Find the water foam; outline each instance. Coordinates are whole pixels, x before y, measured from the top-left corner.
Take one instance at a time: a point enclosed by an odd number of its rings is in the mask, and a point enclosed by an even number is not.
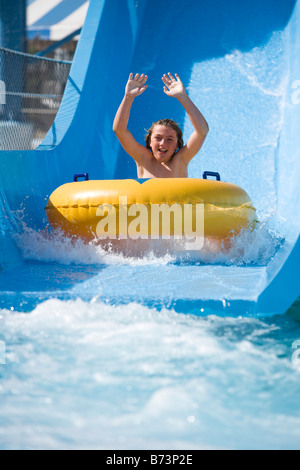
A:
[[[200,251],[187,249],[187,242],[175,240],[125,240],[118,241],[113,244],[109,242],[101,245],[98,240],[86,242],[76,237],[69,238],[61,231],[47,229],[36,231],[28,227],[23,227],[23,232],[15,234],[14,238],[25,260],[35,260],[45,262],[56,262],[67,265],[74,264],[129,264],[133,266],[144,265],[163,265],[171,263],[195,264],[250,265],[266,265],[274,256],[281,245],[282,240],[278,234],[268,229],[267,225],[262,223],[254,230],[244,230],[238,236],[232,237],[230,243],[221,243],[213,239],[206,240]]]
[[[0,389],[2,406],[0,436],[1,448],[69,449],[80,448],[116,449],[149,448],[165,449],[222,448],[299,448],[299,370],[293,366],[291,345],[295,334],[300,333],[285,320],[280,321],[240,318],[222,318],[211,315],[204,318],[178,314],[171,310],[164,309],[159,311],[133,303],[121,306],[85,302],[78,300],[64,302],[54,299],[41,304],[28,314],[1,310],[1,336],[6,340],[6,365],[0,366],[1,382]]]

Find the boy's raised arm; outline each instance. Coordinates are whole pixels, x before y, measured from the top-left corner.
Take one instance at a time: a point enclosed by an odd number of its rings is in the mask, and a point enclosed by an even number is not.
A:
[[[169,96],[177,98],[184,108],[194,128],[194,131],[188,140],[187,144],[182,150],[182,156],[186,161],[190,161],[198,152],[200,150],[209,131],[209,127],[205,119],[202,114],[186,93],[184,86],[177,74],[175,74],[176,79],[169,73],[168,75],[164,74],[162,78],[164,85],[164,92]]]
[[[143,74],[136,74],[134,78],[132,73],[131,73],[125,88],[125,94],[116,114],[113,125],[113,130],[116,134],[121,144],[126,152],[133,157],[137,161],[139,162],[145,152],[145,147],[144,147],[138,143],[128,129],[128,123],[130,115],[131,107],[135,98],[143,93],[147,87],[146,82],[148,77]]]

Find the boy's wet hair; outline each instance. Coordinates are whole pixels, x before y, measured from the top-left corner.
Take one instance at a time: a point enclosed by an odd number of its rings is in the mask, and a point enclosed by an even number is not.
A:
[[[153,130],[156,125],[163,125],[169,127],[170,127],[176,131],[177,137],[177,145],[178,145],[177,149],[179,149],[183,147],[183,135],[181,130],[178,124],[174,121],[170,119],[162,119],[152,124],[146,136],[146,146],[151,152],[152,150],[150,144],[151,137]]]

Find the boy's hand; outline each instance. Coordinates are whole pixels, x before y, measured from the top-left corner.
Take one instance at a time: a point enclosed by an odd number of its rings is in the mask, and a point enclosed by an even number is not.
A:
[[[135,98],[135,97],[140,95],[145,91],[148,86],[146,83],[148,76],[143,74],[139,75],[140,74],[136,74],[134,78],[132,73],[130,73],[129,78],[129,79],[126,85],[125,92],[126,96],[129,96]]]
[[[175,75],[175,79],[170,72],[167,76],[165,73],[162,78],[163,83],[165,84],[164,88],[164,92],[169,96],[178,98],[178,97],[186,95],[186,92],[183,84],[180,79],[178,75],[176,73]]]

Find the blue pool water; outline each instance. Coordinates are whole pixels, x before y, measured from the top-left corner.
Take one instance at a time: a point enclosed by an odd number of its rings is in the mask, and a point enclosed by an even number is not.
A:
[[[147,300],[146,293],[155,282],[162,292],[172,292],[169,276],[186,266],[187,261],[171,253],[160,256],[150,253],[138,258],[105,252],[92,244],[86,245],[30,232],[31,246],[25,234],[17,240],[26,261],[21,268],[5,273],[5,282],[12,290],[2,294],[0,343],[2,347],[2,362],[0,357],[0,382],[1,410],[0,449],[87,449],[160,449],[263,448],[300,449],[300,362],[295,345],[300,338],[300,309],[295,305],[293,315],[250,317],[242,310],[235,318],[186,301],[173,308],[166,302],[159,306],[155,302],[162,295]],[[195,259],[189,266],[203,271],[202,280],[208,291],[214,282],[211,265]],[[220,279],[226,283],[221,269],[229,270],[233,277],[238,266],[243,269],[243,258],[231,265],[229,257],[226,265],[219,262]],[[254,270],[262,267],[256,264]]]
[[[300,325],[288,317],[280,316],[271,319],[243,318],[223,318],[207,312],[205,317],[181,314],[169,309],[157,310],[134,303],[116,306],[99,301],[85,302],[79,299],[66,301],[52,299],[41,303],[28,314],[2,309],[1,314],[1,338],[5,339],[6,349],[5,364],[0,365],[1,422],[0,433],[1,449],[66,449],[87,448],[110,449],[204,449],[208,448],[259,449],[299,449],[300,435],[299,393],[300,389],[300,363],[293,359],[293,342],[300,338]]]

